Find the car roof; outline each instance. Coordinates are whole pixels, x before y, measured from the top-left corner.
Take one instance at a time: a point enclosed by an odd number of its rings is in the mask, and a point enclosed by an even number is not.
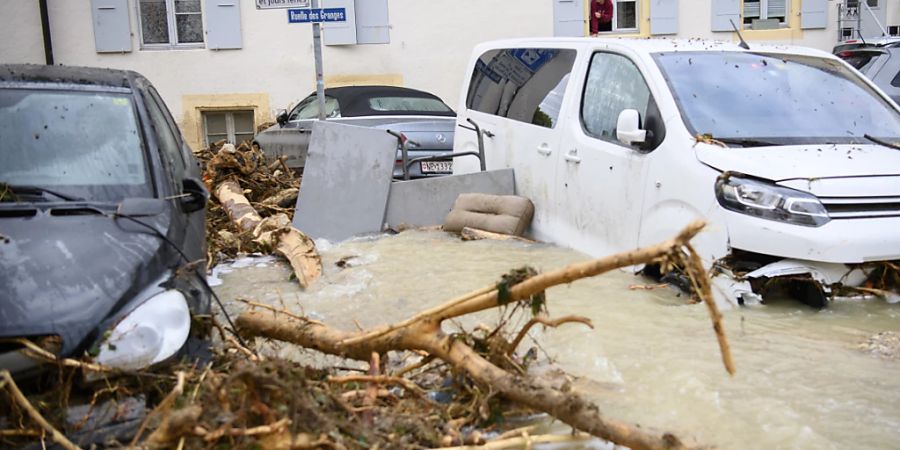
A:
[[[342,117],[353,117],[375,115],[397,115],[396,111],[381,111],[372,109],[367,99],[375,97],[412,97],[434,99],[447,106],[439,97],[427,92],[404,87],[381,85],[364,85],[360,86],[354,86],[334,87],[325,89],[325,95],[336,98],[340,107]],[[404,111],[403,115],[419,115],[456,116],[448,105],[448,112],[422,111]]]
[[[54,66],[31,64],[2,64],[0,68],[0,83],[56,84],[74,86],[88,86],[104,88],[133,88],[134,80],[143,77],[134,71],[89,67],[67,66]]]
[[[593,48],[600,44],[605,44],[615,46],[623,46],[640,53],[679,52],[683,51],[716,52],[726,51],[733,52],[767,53],[791,54],[835,58],[830,53],[807,47],[777,44],[766,44],[755,42],[749,44],[749,50],[740,47],[738,42],[702,39],[638,38],[605,38],[584,37],[580,38],[523,38],[485,42],[479,46],[482,50],[492,48],[505,48],[528,47],[537,48],[544,47]]]

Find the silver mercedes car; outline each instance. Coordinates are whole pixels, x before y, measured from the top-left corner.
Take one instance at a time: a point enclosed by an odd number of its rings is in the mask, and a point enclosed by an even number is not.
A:
[[[325,119],[345,124],[377,128],[392,132],[398,137],[398,153],[394,173],[395,178],[404,178],[401,148],[404,141],[408,150],[407,164],[409,179],[452,174],[452,158],[441,158],[452,153],[455,112],[435,95],[414,89],[390,86],[350,86],[325,89]],[[293,168],[303,168],[305,164],[313,123],[319,117],[315,91],[293,108],[278,115],[278,123],[258,134],[254,141],[267,156],[275,158],[284,156],[287,165]]]

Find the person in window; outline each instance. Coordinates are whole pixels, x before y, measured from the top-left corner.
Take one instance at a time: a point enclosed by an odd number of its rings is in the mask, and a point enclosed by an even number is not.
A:
[[[613,9],[612,0],[591,0],[590,19],[590,31],[592,36],[596,35],[600,32],[611,31],[612,27]]]

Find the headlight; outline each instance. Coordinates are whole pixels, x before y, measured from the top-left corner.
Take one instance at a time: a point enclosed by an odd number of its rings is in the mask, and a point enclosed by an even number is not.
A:
[[[175,354],[182,346],[188,337],[191,325],[190,312],[184,295],[175,290],[168,290],[151,298],[136,308],[118,323],[101,342],[96,361],[101,364],[125,370],[136,370],[164,360]]]
[[[830,221],[827,211],[816,196],[804,192],[750,179],[733,176],[727,174],[719,177],[716,183],[716,195],[720,205],[729,210],[765,219],[812,227],[822,226]]]

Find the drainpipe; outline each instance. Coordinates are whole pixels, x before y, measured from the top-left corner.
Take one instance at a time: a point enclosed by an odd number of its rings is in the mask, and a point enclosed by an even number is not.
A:
[[[46,65],[54,65],[49,19],[47,0],[39,0],[40,11],[43,36],[44,49]]]

